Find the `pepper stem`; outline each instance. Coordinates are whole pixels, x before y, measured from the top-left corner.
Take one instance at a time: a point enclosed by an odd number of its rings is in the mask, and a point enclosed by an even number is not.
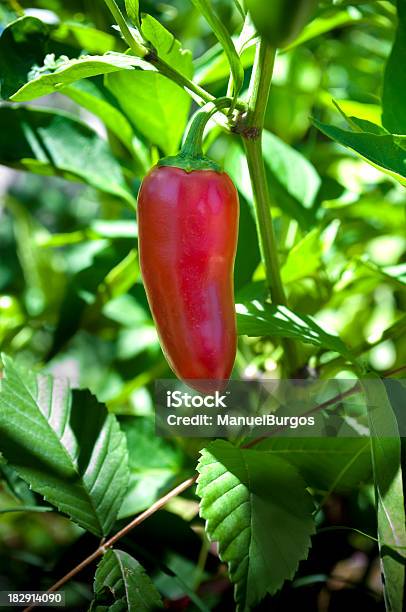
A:
[[[208,122],[215,113],[224,108],[231,107],[233,101],[229,98],[225,97],[209,102],[196,112],[191,121],[186,137],[179,153],[175,156],[168,157],[164,158],[158,162],[158,166],[173,166],[181,168],[187,172],[191,172],[197,170],[208,170],[221,171],[220,166],[215,162],[203,154],[203,138],[205,129]]]

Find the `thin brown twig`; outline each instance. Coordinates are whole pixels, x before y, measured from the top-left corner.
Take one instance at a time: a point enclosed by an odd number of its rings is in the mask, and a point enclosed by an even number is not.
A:
[[[385,378],[395,375],[403,371],[406,371],[406,364],[404,365],[399,367],[395,369],[385,372],[384,377]]]
[[[133,529],[149,517],[168,503],[171,499],[190,487],[196,482],[198,476],[197,474],[192,477],[184,481],[158,500],[149,508],[140,514],[103,544],[101,545],[90,555],[49,588],[47,592],[53,592],[57,590],[96,559],[101,556],[119,540],[126,535]],[[28,612],[35,608],[37,604],[33,604],[22,611]]]

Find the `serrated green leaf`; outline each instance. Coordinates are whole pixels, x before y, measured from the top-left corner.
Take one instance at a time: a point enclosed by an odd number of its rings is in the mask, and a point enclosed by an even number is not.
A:
[[[93,130],[70,114],[59,111],[23,106],[16,107],[2,106],[0,110],[0,129],[2,136],[0,143],[0,164],[41,174],[62,176],[67,179],[84,182],[104,192],[123,199],[131,206],[135,206],[135,200],[126,185],[120,164],[114,157],[107,143]]]
[[[383,110],[382,119],[383,124],[388,131],[395,134],[406,134],[406,107],[404,98],[405,78],[405,73],[404,68],[406,64],[406,3],[402,0],[398,0],[397,4],[398,14],[398,25],[396,37],[391,53],[387,61],[384,78],[383,88],[382,103]]]
[[[384,578],[384,591],[387,610],[394,612],[402,612],[404,608],[404,596],[406,557],[406,535],[404,501],[401,461],[401,446],[397,421],[389,401],[384,384],[378,377],[372,378],[370,376],[362,382],[367,400],[369,424],[371,433],[371,449],[378,522],[378,538],[382,571]]]
[[[160,147],[165,154],[171,155],[178,151],[179,146],[187,121],[191,101],[189,96],[181,87],[162,75],[152,71],[140,71],[130,72],[120,71],[106,76],[105,81],[108,88],[114,95],[118,101],[123,111],[136,129],[152,143]],[[191,53],[182,49],[179,41],[155,19],[149,15],[145,15],[142,22],[142,31],[144,38],[152,44],[161,59],[165,61],[188,78],[192,77],[192,62]]]
[[[358,438],[292,438],[270,437],[258,443],[255,447],[258,451],[269,452],[283,458],[296,467],[309,486],[328,491],[334,484],[334,492],[347,492],[359,487],[363,483],[368,482],[371,476],[370,440]]]
[[[294,577],[299,561],[307,556],[314,527],[311,515],[313,505],[303,480],[289,463],[273,455],[235,447],[225,441],[219,440],[212,443],[203,451],[197,468],[199,472],[197,494],[201,497],[200,512],[206,523],[206,529],[211,541],[218,541],[220,558],[228,563],[231,580],[235,583],[235,598],[238,610],[242,612],[248,611],[268,593],[275,593],[283,584],[285,580]]]
[[[329,137],[346,147],[352,150],[363,159],[378,169],[399,181],[402,185],[406,186],[406,150],[402,147],[401,137],[390,134],[380,134],[369,132],[354,132],[346,130],[330,125],[324,124],[313,118],[314,125],[322,132]]]
[[[89,612],[152,612],[163,607],[161,598],[153,583],[137,560],[127,553],[120,550],[110,550],[105,553],[97,568],[94,581],[94,588],[95,598],[92,603]]]
[[[261,302],[255,300],[236,305],[237,315],[238,333],[242,335],[255,336],[259,337],[264,336],[291,338],[335,351],[345,356],[351,360],[351,354],[340,338],[324,331],[310,316],[296,313],[284,306],[278,306]]]
[[[128,479],[127,452],[125,438],[119,427],[117,420],[88,392],[70,391],[68,381],[23,369],[7,356],[3,356],[4,374],[0,389],[0,451],[11,467],[36,491],[79,525],[97,535],[106,536],[114,524],[126,490]]]

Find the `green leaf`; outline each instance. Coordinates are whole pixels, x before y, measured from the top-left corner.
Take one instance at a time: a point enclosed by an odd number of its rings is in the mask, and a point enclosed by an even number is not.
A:
[[[271,454],[237,448],[225,441],[217,440],[203,450],[198,466],[199,475],[197,492],[201,499],[200,509],[201,515],[206,521],[206,529],[212,541],[218,541],[220,558],[228,563],[231,580],[235,583],[235,598],[238,610],[242,612],[248,611],[268,593],[275,593],[283,584],[285,580],[294,577],[300,559],[306,558],[310,544],[310,535],[315,532],[311,514],[313,505],[303,480],[289,463]]]
[[[402,612],[404,608],[403,602],[405,582],[406,550],[406,536],[404,502],[401,462],[401,446],[397,421],[387,396],[384,384],[378,377],[372,379],[369,374],[369,378],[362,381],[367,399],[369,424],[371,435],[371,448],[378,521],[378,537],[380,552],[381,565],[384,578],[384,592],[387,609],[396,612]]]
[[[108,550],[103,557],[97,568],[94,581],[94,588],[95,598],[92,603],[89,612],[150,612],[163,607],[160,595],[152,582],[139,562],[127,553],[120,550]]]
[[[163,75],[150,71],[120,72],[106,76],[106,84],[118,101],[123,111],[136,129],[150,141],[161,148],[164,153],[170,155],[177,152],[186,124],[190,107],[190,96],[180,87]],[[178,40],[156,20],[149,15],[145,15],[142,24],[143,35],[157,51],[159,57],[188,78],[192,77],[192,61],[190,52],[182,49]]]
[[[62,89],[61,92],[70,98],[78,104],[100,118],[108,129],[131,151],[133,150],[133,144],[134,132],[132,127],[128,120],[118,107],[112,94],[97,79],[87,80],[80,81]]]
[[[106,536],[114,524],[125,493],[128,480],[127,451],[124,437],[115,418],[88,392],[71,391],[66,380],[26,370],[15,364],[9,357],[3,356],[4,372],[0,390],[0,451],[9,464],[37,492],[82,527],[99,536]]]
[[[118,39],[113,35],[90,26],[83,23],[73,22],[61,22],[56,29],[53,29],[50,33],[51,39],[60,42],[70,45],[88,53],[95,54],[103,54],[109,51],[115,51],[118,46]]]
[[[101,119],[106,127],[127,147],[136,163],[140,175],[144,176],[151,166],[148,149],[136,135],[127,117],[121,112],[118,102],[112,94],[96,76],[92,79],[84,79],[64,88],[60,91],[78,104],[85,108]]]
[[[289,45],[282,50],[283,53],[319,36],[344,26],[350,26],[359,21],[363,18],[363,14],[359,10],[352,6],[347,8],[338,10],[329,10],[313,20],[307,25],[299,36]]]
[[[230,69],[226,54],[222,50],[221,46],[217,43],[205,53],[194,61],[196,69],[195,79],[198,84],[205,85],[228,79],[230,75]],[[244,68],[250,68],[253,63],[255,55],[257,38],[254,38],[246,43],[240,57],[240,62]]]
[[[86,125],[67,113],[31,107],[18,107],[2,106],[0,110],[0,130],[3,136],[0,142],[0,164],[41,174],[62,176],[67,179],[84,182],[102,191],[123,199],[131,206],[135,206],[135,200],[126,185],[121,167],[110,151],[108,144]]]
[[[34,493],[29,487],[27,483],[22,479],[18,475],[11,467],[4,462],[4,465],[0,460],[0,477],[7,486],[6,489],[19,501],[23,504],[28,505],[35,506],[36,502]]]
[[[54,259],[40,248],[37,243],[40,236],[48,235],[47,231],[35,218],[28,207],[16,198],[8,198],[7,207],[13,218],[13,226],[19,261],[24,277],[26,289],[32,297],[30,311],[37,314],[50,312],[54,309],[59,307],[61,293],[65,287],[65,279]]]
[[[298,242],[289,252],[286,260],[281,270],[282,280],[284,284],[292,283],[296,281],[304,278],[313,276],[321,266],[322,248],[319,229],[315,229],[305,235],[303,239]]]
[[[269,452],[283,458],[296,467],[309,486],[329,491],[334,485],[333,490],[340,493],[352,491],[363,483],[368,482],[371,476],[370,440],[358,438],[292,438],[270,437],[256,444],[255,450]]]
[[[193,3],[209,24],[218,40],[222,46],[227,56],[230,66],[234,84],[234,91],[236,95],[241,89],[244,79],[244,71],[233,41],[227,29],[216,13],[212,4],[209,0],[192,0]]]
[[[37,64],[42,65],[49,34],[49,28],[38,19],[33,17],[26,16],[18,19],[7,26],[2,32],[0,38],[0,96],[4,99],[8,98],[27,82],[29,73],[33,65]]]
[[[24,102],[50,94],[76,81],[90,77],[124,70],[133,72],[136,67],[149,71],[154,70],[150,64],[137,57],[120,53],[108,53],[102,56],[90,55],[81,57],[77,59],[70,59],[64,56],[58,59],[52,54],[46,57],[44,66],[36,69],[30,73],[31,79],[9,98],[15,102]]]
[[[139,30],[141,28],[141,24],[139,14],[139,1],[137,0],[125,0],[125,5],[127,14],[130,19],[136,26]]]
[[[378,169],[399,181],[402,185],[406,186],[406,151],[404,147],[405,137],[397,136],[390,134],[384,134],[380,135],[370,132],[353,132],[330,125],[324,124],[313,118],[314,125],[327,136],[352,150],[365,160]]]
[[[263,136],[263,154],[267,166],[272,175],[273,181],[279,181],[288,193],[300,203],[305,208],[310,208],[314,202],[321,184],[321,180],[315,168],[303,155],[268,131],[264,131]]]
[[[238,334],[259,337],[265,336],[291,338],[323,348],[335,351],[352,360],[351,354],[340,338],[324,331],[310,316],[296,313],[283,306],[264,303],[255,300],[236,305],[237,314]]]
[[[397,4],[398,12],[398,27],[395,41],[390,55],[387,61],[384,78],[382,102],[383,111],[382,118],[383,124],[388,131],[395,134],[406,134],[406,111],[404,86],[405,82],[404,68],[406,64],[406,5],[404,1],[398,0]]]
[[[121,427],[126,435],[129,458],[130,479],[128,489],[120,513],[120,518],[133,515],[144,510],[149,506],[172,485],[181,472],[184,460],[183,453],[168,440],[156,436],[154,420],[146,417],[121,418]]]
[[[296,219],[303,229],[307,230],[311,228],[314,223],[314,214],[311,208],[315,200],[321,181],[314,167],[301,154],[272,134],[266,131],[263,135],[263,152],[272,199],[272,203],[292,218]],[[224,165],[226,170],[231,176],[239,190],[249,202],[253,201],[251,186],[246,158],[241,147],[237,143],[232,143],[227,152]]]

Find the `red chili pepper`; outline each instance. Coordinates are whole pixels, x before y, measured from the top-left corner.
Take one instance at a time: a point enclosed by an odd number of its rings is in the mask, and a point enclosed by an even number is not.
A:
[[[161,161],[144,179],[138,201],[139,253],[141,269],[149,303],[157,328],[162,348],[169,364],[179,378],[191,382],[191,386],[205,392],[221,387],[220,381],[228,380],[234,363],[236,350],[236,330],[233,288],[233,271],[237,240],[239,208],[237,191],[227,174],[218,170],[213,162],[201,156],[195,124],[179,156]],[[200,116],[201,134],[207,119]],[[202,381],[213,381],[210,385]]]

